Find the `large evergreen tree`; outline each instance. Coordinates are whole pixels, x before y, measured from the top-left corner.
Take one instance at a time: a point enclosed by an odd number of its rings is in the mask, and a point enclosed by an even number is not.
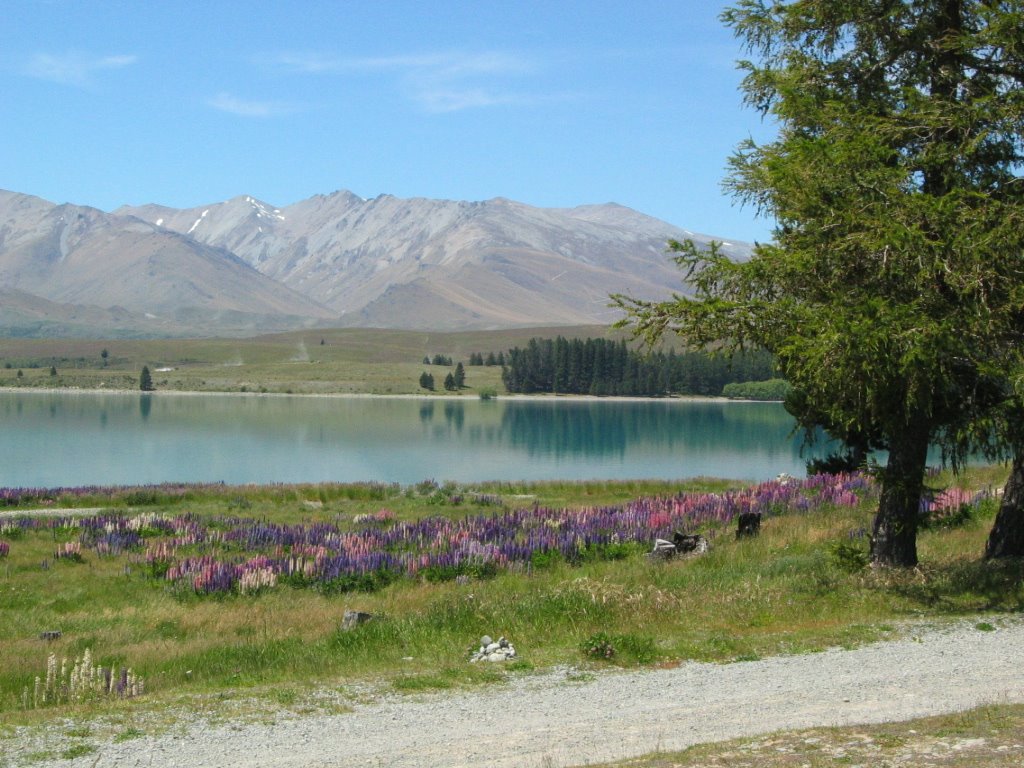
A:
[[[1011,470],[1000,501],[1000,506],[986,545],[985,558],[1024,557],[1024,349],[1018,348],[1007,352],[1008,360],[1016,359],[1016,365],[1011,367],[1011,373],[1004,385],[1006,397],[988,420],[983,420],[976,432],[982,439],[982,448],[993,458],[1002,458],[1008,453],[1012,455]],[[995,441],[984,442],[993,433],[999,437]]]
[[[750,262],[735,265],[715,250],[701,252],[692,243],[672,244],[678,261],[696,289],[695,297],[652,303],[617,297],[638,331],[652,341],[670,330],[699,345],[758,343],[774,353],[801,406],[794,410],[805,426],[823,425],[841,437],[855,435],[870,448],[886,448],[890,456],[881,474],[882,494],[873,528],[872,559],[878,564],[915,565],[917,517],[929,442],[942,443],[955,462],[967,445],[959,436],[1000,401],[1006,378],[1004,352],[1024,342],[1024,184],[1021,177],[1024,127],[1024,17],[1022,3],[975,0],[742,0],[722,15],[757,59],[745,63],[744,100],[778,123],[778,138],[765,144],[744,143],[732,159],[728,188],[777,222],[772,244],[758,246]]]

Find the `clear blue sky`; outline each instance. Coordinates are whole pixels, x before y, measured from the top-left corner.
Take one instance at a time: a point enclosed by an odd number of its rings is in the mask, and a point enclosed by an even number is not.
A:
[[[366,198],[380,194],[470,200],[506,197],[539,206],[566,206],[614,201],[693,230],[734,239],[768,240],[772,224],[731,200],[721,189],[727,157],[746,136],[764,139],[772,134],[758,114],[742,106],[736,61],[744,51],[717,19],[725,4],[695,0],[449,2],[445,0],[333,0],[274,2],[155,0],[5,0],[0,21],[0,67],[3,85],[0,127],[0,188],[111,210],[122,203],[191,207],[247,193],[281,207],[315,194],[347,189]]]

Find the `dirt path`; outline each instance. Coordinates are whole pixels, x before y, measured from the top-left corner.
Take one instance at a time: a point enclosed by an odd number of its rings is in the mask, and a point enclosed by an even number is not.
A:
[[[1014,618],[994,621],[994,632],[965,621],[949,627],[919,631],[904,639],[860,648],[723,665],[688,663],[674,669],[601,673],[590,679],[562,671],[519,679],[509,685],[478,691],[409,696],[388,695],[357,706],[351,714],[281,717],[271,724],[211,725],[193,718],[172,733],[115,743],[99,743],[91,754],[72,760],[54,760],[52,764],[80,768],[214,766],[226,768],[380,766],[395,768],[574,766],[791,728],[891,721],[969,709],[985,703],[1024,702],[1024,621]],[[17,737],[0,743],[15,766],[40,746]]]

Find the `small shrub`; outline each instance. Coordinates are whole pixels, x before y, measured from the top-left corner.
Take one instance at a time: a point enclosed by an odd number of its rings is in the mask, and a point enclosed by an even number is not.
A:
[[[553,567],[558,564],[564,562],[564,558],[559,550],[554,549],[550,550],[536,550],[531,554],[530,563],[532,568],[539,569],[544,569]]]
[[[615,642],[620,653],[631,658],[638,664],[651,664],[657,659],[657,649],[653,638],[634,634],[616,635]]]
[[[649,664],[657,660],[657,648],[653,638],[646,636],[629,633],[618,635],[609,635],[603,632],[599,632],[592,635],[581,644],[581,651],[586,658],[597,661],[617,661],[621,663],[628,660],[640,664]]]
[[[439,489],[438,483],[432,479],[428,479],[415,484],[415,493],[420,496],[427,496],[432,494]]]
[[[151,489],[139,489],[128,492],[124,497],[125,503],[129,506],[153,506],[161,504],[165,498],[155,490]]]
[[[613,541],[605,543],[595,543],[578,547],[569,557],[570,564],[577,565],[601,561],[609,561],[624,560],[631,556],[645,552],[647,548],[645,543],[629,541]]]
[[[494,578],[498,572],[498,565],[492,561],[478,562],[461,563],[457,565],[432,565],[423,569],[420,573],[426,581],[434,583],[454,580],[459,576],[469,576],[475,579],[482,580]]]
[[[583,642],[581,646],[581,650],[584,656],[589,659],[594,660],[610,661],[616,656],[616,649],[610,636],[603,632],[599,632],[592,635]]]
[[[329,580],[317,582],[313,588],[325,595],[339,594],[349,592],[373,592],[383,588],[397,580],[401,574],[386,570],[378,570],[373,572],[340,576]],[[288,578],[282,578],[281,581],[288,583]]]
[[[856,573],[866,568],[870,561],[869,553],[859,544],[845,541],[833,542],[829,547],[829,553],[832,563],[839,569],[848,573]]]

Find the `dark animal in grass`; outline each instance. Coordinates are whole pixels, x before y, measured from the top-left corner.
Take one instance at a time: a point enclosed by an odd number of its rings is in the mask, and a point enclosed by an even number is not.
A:
[[[757,512],[743,512],[738,517],[738,525],[736,534],[736,538],[755,537],[759,534],[761,522],[761,513]]]

